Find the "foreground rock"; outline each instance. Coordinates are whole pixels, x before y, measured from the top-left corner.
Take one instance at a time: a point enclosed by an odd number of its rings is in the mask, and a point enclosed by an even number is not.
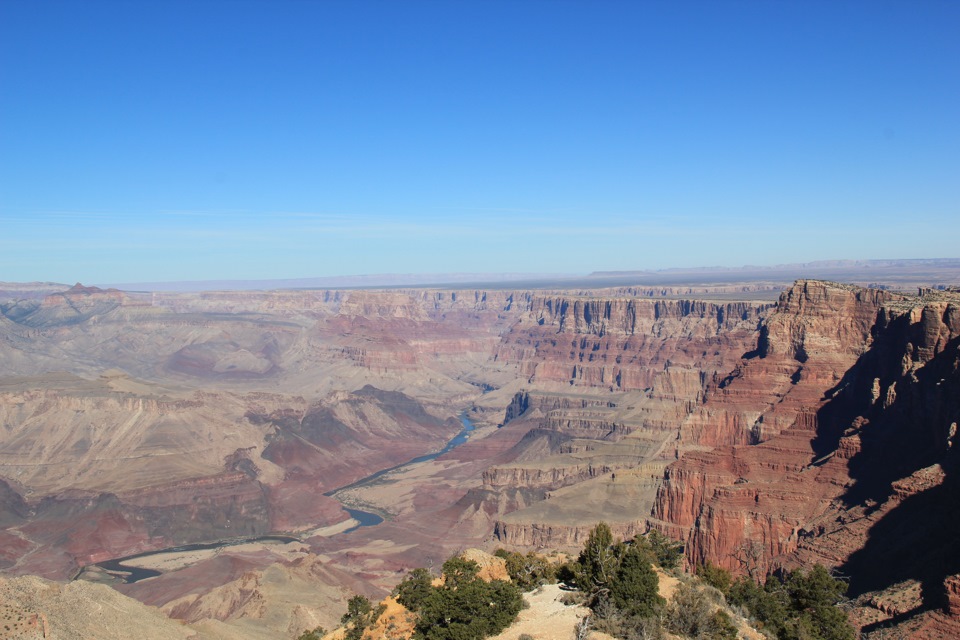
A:
[[[10,578],[0,576],[0,629],[4,638],[28,640],[38,639],[69,640],[76,638],[96,638],[106,640],[122,640],[133,636],[149,640],[179,640],[189,638],[200,640],[212,637],[198,632],[168,618],[155,608],[144,605],[105,586],[82,582],[75,582],[64,585],[29,576]]]

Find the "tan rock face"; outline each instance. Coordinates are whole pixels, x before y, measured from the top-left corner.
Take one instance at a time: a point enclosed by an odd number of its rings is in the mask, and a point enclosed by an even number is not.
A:
[[[347,518],[338,503],[322,494],[377,470],[403,462],[440,445],[460,428],[458,421],[437,419],[406,395],[366,388],[354,394],[344,392],[310,406],[300,399],[272,394],[191,393],[180,397],[137,394],[112,388],[126,383],[122,377],[89,381],[66,375],[52,378],[15,380],[0,389],[0,412],[9,428],[0,456],[0,473],[16,480],[15,487],[4,483],[3,523],[14,528],[4,554],[7,566],[51,577],[64,577],[82,565],[176,544],[320,526]]]
[[[563,548],[570,549],[582,548],[595,525],[570,526],[554,524],[520,523],[516,524],[498,521],[495,526],[494,535],[499,543],[513,547],[528,547],[542,549]],[[648,529],[641,523],[619,523],[610,526],[615,538],[630,540]]]
[[[74,638],[102,638],[110,640],[130,637],[131,630],[135,629],[137,637],[153,640],[177,640],[189,638],[200,640],[208,637],[167,618],[157,609],[144,605],[105,586],[81,582],[62,585],[31,576],[11,578],[0,576],[0,616],[7,626],[0,625],[4,637],[8,638],[68,640]]]
[[[947,577],[944,584],[948,598],[947,613],[954,618],[960,619],[960,575],[955,575]]]
[[[363,638],[389,640],[405,640],[412,637],[416,626],[416,615],[408,610],[393,598],[386,598],[380,603],[384,608],[380,616],[372,626],[364,631]]]
[[[478,549],[471,548],[464,551],[459,556],[466,560],[476,562],[480,569],[477,576],[487,581],[497,580],[510,581],[510,577],[506,568],[506,561],[503,559]]]

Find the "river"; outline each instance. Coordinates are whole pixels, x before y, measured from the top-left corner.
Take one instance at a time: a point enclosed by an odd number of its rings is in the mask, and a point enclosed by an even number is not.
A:
[[[162,554],[201,550],[207,550],[258,542],[278,542],[285,543],[301,541],[296,537],[279,534],[239,538],[233,538],[211,542],[182,545],[155,551],[141,553],[98,563],[94,566],[121,579],[128,584],[160,575],[162,571],[131,566],[123,563],[132,560]],[[417,457],[406,462],[377,472],[350,484],[325,493],[329,497],[336,497],[337,492],[364,486],[391,472],[413,465],[436,459],[467,441],[475,427],[463,411],[459,416],[463,429],[438,452]],[[336,535],[349,533],[363,527],[376,526],[383,522],[383,518],[378,514],[357,509],[343,505],[344,510],[358,523],[353,526]],[[77,576],[83,575],[85,568]]]
[[[269,535],[227,539],[204,543],[196,543],[176,546],[156,551],[145,552],[103,562],[94,565],[113,575],[122,579],[126,583],[133,583],[144,579],[161,575],[161,571],[124,564],[132,560],[161,554],[208,550],[250,543],[275,542],[284,544],[299,541],[298,537],[274,534]]]
[[[447,453],[468,440],[470,433],[476,428],[463,411],[459,417],[463,428],[455,437],[448,442],[444,448],[437,452],[417,457],[406,462],[377,472],[350,484],[325,493],[325,496],[337,498],[337,494],[343,491],[365,486],[394,471],[435,459]],[[384,519],[378,514],[342,505],[347,512],[359,523],[341,533],[349,533],[362,527],[379,525]]]

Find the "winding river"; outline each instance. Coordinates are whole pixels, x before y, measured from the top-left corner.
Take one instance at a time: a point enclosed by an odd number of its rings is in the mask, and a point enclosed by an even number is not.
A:
[[[301,541],[297,537],[279,534],[217,540],[212,542],[181,545],[154,551],[136,554],[98,563],[93,566],[118,578],[129,584],[145,579],[161,575],[161,571],[133,566],[124,563],[131,560],[163,554],[216,549],[243,544],[262,542],[288,543]],[[459,416],[463,429],[438,452],[417,457],[393,467],[381,470],[350,484],[325,493],[325,496],[336,498],[339,492],[364,486],[373,482],[391,472],[438,458],[467,441],[475,427],[464,411]],[[383,522],[383,518],[378,514],[357,509],[343,505],[344,510],[358,523],[336,535],[342,535],[356,530],[362,527],[376,526]],[[78,574],[77,578],[85,572],[86,568]]]
[[[466,412],[462,412],[459,417],[463,428],[455,437],[448,442],[444,448],[437,452],[420,456],[390,468],[384,469],[343,487],[324,493],[325,496],[337,498],[337,494],[343,491],[368,485],[389,473],[414,465],[433,460],[447,453],[468,440],[470,433],[476,428],[466,415]],[[384,519],[378,514],[361,510],[343,505],[343,507],[358,524],[342,532],[346,534],[362,527],[379,525]]]

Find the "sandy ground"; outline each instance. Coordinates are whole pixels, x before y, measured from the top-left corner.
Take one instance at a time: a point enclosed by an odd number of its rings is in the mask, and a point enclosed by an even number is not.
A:
[[[125,565],[165,572],[176,571],[193,565],[201,561],[210,559],[224,552],[237,553],[249,553],[268,549],[273,552],[285,555],[301,555],[306,553],[308,549],[304,544],[296,542],[290,543],[271,542],[267,541],[233,545],[215,549],[160,553],[124,561]]]
[[[575,629],[580,619],[588,615],[590,609],[580,606],[563,604],[562,597],[568,592],[562,591],[558,584],[544,586],[536,591],[524,594],[524,598],[531,606],[521,611],[516,622],[508,629],[493,638],[495,640],[517,640],[521,634],[527,634],[538,640],[562,640],[575,638]]]
[[[660,567],[653,567],[658,576],[659,594],[668,601],[672,599],[675,591],[679,583],[678,579],[665,573]]]
[[[318,536],[327,537],[340,533],[359,524],[357,520],[351,518],[332,525],[317,528],[312,530],[306,531],[301,534],[302,539]]]

